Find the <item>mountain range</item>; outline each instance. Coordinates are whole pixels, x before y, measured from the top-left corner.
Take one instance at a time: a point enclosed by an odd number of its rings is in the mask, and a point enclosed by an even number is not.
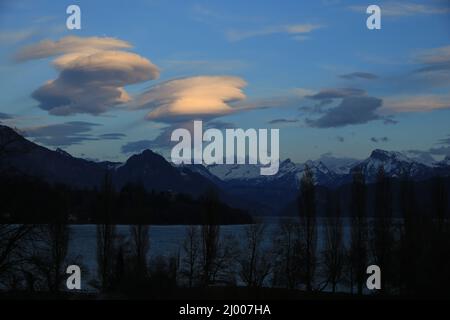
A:
[[[125,163],[97,162],[75,157],[60,149],[52,150],[29,141],[19,133],[9,127],[0,125],[0,173],[4,172],[37,177],[54,184],[63,184],[78,188],[98,188],[102,182],[106,173],[110,174],[115,187],[119,189],[130,182],[141,183],[147,190],[164,191],[189,194],[197,198],[211,188],[217,190],[222,200],[232,206],[248,210],[254,214],[269,214],[280,210],[295,198],[305,167],[309,166],[313,172],[316,185],[329,188],[337,188],[350,182],[353,170],[360,169],[364,173],[367,183],[374,183],[379,166],[383,166],[388,177],[397,178],[406,173],[415,181],[425,180],[437,175],[442,176],[450,176],[450,156],[441,161],[427,164],[411,158],[400,152],[376,149],[364,160],[327,156],[318,160],[297,164],[288,159],[281,162],[278,173],[272,176],[261,176],[258,165],[189,165],[175,166],[160,155],[150,150],[133,155]]]

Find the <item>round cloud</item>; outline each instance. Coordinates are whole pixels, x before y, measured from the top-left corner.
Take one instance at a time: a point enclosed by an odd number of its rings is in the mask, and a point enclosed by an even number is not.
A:
[[[151,88],[139,97],[138,108],[151,108],[153,109],[146,117],[151,120],[166,120],[191,116],[217,116],[227,114],[234,111],[231,102],[245,99],[245,95],[241,89],[246,86],[246,82],[240,78],[229,76],[198,76],[194,77],[172,80]]]

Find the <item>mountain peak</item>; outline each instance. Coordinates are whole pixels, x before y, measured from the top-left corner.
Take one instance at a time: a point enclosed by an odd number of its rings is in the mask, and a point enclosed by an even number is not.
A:
[[[64,156],[71,157],[72,157],[71,154],[70,154],[66,151],[60,148],[58,148],[54,151]]]
[[[410,160],[408,157],[401,153],[396,151],[388,151],[380,149],[376,149],[374,150],[373,150],[370,156],[370,158],[375,159],[382,161],[386,161],[390,159],[396,159],[394,160],[409,162]]]

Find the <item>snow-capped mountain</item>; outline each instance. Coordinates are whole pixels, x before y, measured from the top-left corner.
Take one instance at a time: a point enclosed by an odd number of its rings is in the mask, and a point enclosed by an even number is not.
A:
[[[425,152],[406,151],[402,153],[415,162],[421,163],[430,167],[435,165],[436,161],[429,153]]]
[[[316,184],[331,187],[337,186],[345,183],[351,180],[351,175],[354,170],[361,169],[365,176],[368,183],[374,182],[379,169],[382,166],[385,172],[388,177],[397,178],[406,174],[416,180],[422,180],[431,177],[434,173],[433,166],[422,163],[411,158],[400,152],[375,149],[366,160],[359,160],[346,158],[341,161],[336,157],[323,158],[313,161],[310,160],[302,164],[293,163],[290,159],[284,160],[280,164],[278,173],[272,176],[260,176],[259,165],[216,165],[208,166],[208,171],[223,181],[233,184],[240,183],[245,183],[249,185],[260,185],[264,183],[274,183],[278,185],[284,183],[285,185],[298,186],[299,181],[303,174],[306,165],[310,167],[313,172]],[[445,167],[450,166],[450,156],[443,161],[434,164],[434,166]]]
[[[386,175],[392,178],[398,178],[407,175],[415,180],[422,180],[431,177],[433,173],[433,169],[427,165],[414,161],[402,153],[394,151],[388,151],[377,149],[371,152],[370,157],[356,165],[352,169],[353,172],[357,167],[361,169],[365,176],[366,182],[370,183],[375,182],[378,171],[380,167],[383,167]]]
[[[233,183],[246,181],[251,184],[257,185],[269,182],[279,184],[283,182],[293,186],[297,186],[299,181],[302,176],[305,169],[306,165],[310,167],[313,172],[317,184],[325,185],[333,182],[337,175],[332,171],[321,161],[308,161],[303,164],[297,164],[288,159],[286,159],[280,163],[278,172],[274,175],[264,176],[260,174],[260,165],[243,164],[223,165],[212,165],[207,167],[209,171],[223,181]]]

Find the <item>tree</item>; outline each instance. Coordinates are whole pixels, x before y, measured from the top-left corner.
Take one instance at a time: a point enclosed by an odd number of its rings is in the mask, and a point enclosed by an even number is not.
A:
[[[298,199],[298,203],[300,223],[305,249],[305,275],[306,291],[312,291],[313,287],[316,264],[317,229],[316,228],[316,215],[315,190],[313,172],[307,164],[300,182],[300,193]]]
[[[438,176],[433,178],[433,208],[435,219],[436,217],[437,230],[439,233],[443,233],[447,216],[448,198],[448,194],[447,187],[445,181],[443,177]]]
[[[265,280],[270,273],[272,268],[272,258],[269,250],[263,247],[263,243],[266,225],[259,221],[250,225],[245,228],[245,243],[243,251],[240,256],[239,262],[240,268],[240,274],[241,278],[248,287],[257,288],[263,286]]]
[[[375,189],[375,217],[372,240],[372,246],[375,263],[381,268],[383,275],[381,278],[381,290],[383,293],[386,289],[386,280],[392,272],[390,271],[393,245],[394,241],[392,231],[392,192],[390,182],[385,174],[384,167],[380,165],[377,174]]]
[[[300,225],[293,220],[288,219],[286,220],[280,220],[279,230],[274,241],[274,245],[276,257],[275,256],[273,284],[275,286],[284,286],[289,289],[294,289],[298,287],[301,279],[301,272],[303,263],[304,249],[302,245],[300,233]]]
[[[367,259],[367,244],[368,236],[366,210],[366,188],[364,174],[360,168],[357,168],[353,171],[351,191],[352,189],[351,216],[352,214],[351,231],[350,260],[352,276],[351,277],[353,280],[353,272],[355,275],[358,295],[362,295],[364,283],[365,283],[365,275]]]
[[[336,292],[337,284],[341,281],[344,265],[345,249],[343,241],[343,227],[339,197],[339,194],[332,196],[327,192],[328,209],[325,230],[325,248],[323,254],[323,261],[324,271],[327,282],[331,283],[331,288],[333,293]]]
[[[139,279],[146,278],[147,274],[147,257],[149,249],[150,240],[149,239],[149,225],[135,225],[130,227],[131,239],[132,240],[131,247],[133,257],[134,261],[134,266],[135,276]]]
[[[100,196],[101,196],[101,207],[102,223],[97,225],[97,252],[98,272],[100,280],[100,285],[102,290],[107,290],[111,288],[111,283],[114,278],[113,272],[114,268],[115,249],[116,227],[110,223],[111,219],[114,194],[111,178],[108,172],[105,175]]]
[[[30,237],[33,233],[36,227],[35,225],[0,224],[0,283],[2,283],[10,274],[17,273],[20,265],[23,265],[27,258],[28,247],[27,243]]]
[[[64,281],[65,277],[65,268],[67,264],[67,257],[70,234],[70,227],[65,223],[60,222],[41,226],[38,233],[38,237],[34,242],[37,247],[35,252],[31,258],[32,265],[37,269],[38,273],[42,276],[45,281],[47,289],[51,292],[59,292]]]
[[[214,265],[216,261],[218,252],[220,229],[220,225],[218,224],[217,217],[218,206],[219,202],[217,194],[214,190],[208,190],[203,200],[204,208],[204,223],[202,226],[202,279],[203,285],[207,286],[212,282],[214,270]]]
[[[197,226],[191,225],[186,228],[186,234],[185,239],[183,245],[184,257],[182,260],[182,274],[187,278],[189,287],[192,288],[195,280],[198,275],[198,268],[200,252],[200,243],[199,230]]]
[[[399,192],[399,204],[402,220],[400,238],[400,258],[399,269],[403,272],[400,272],[399,283],[401,293],[407,293],[411,292],[413,286],[412,283],[414,278],[415,268],[416,268],[414,256],[414,241],[416,214],[415,210],[416,206],[415,201],[415,196],[412,182],[407,172],[402,172],[400,177]]]

